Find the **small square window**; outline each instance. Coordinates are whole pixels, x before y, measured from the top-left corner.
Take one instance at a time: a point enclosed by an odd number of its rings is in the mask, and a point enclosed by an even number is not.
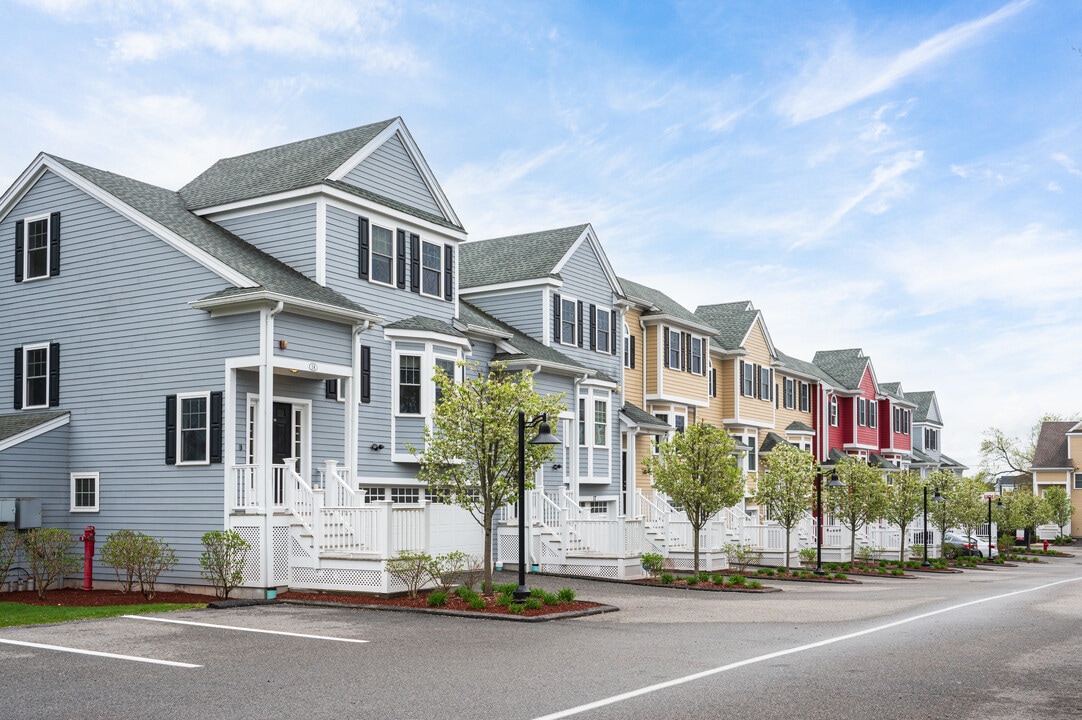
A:
[[[71,482],[70,493],[71,501],[70,512],[99,512],[99,473],[92,473],[71,473],[70,478]]]

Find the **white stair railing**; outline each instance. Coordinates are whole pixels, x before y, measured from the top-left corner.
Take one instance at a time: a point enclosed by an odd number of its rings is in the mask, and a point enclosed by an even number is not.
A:
[[[337,466],[337,461],[329,460],[325,462],[325,467],[321,472],[327,505],[333,507],[361,507],[364,503],[363,495],[351,487],[348,479],[350,474],[349,469]]]

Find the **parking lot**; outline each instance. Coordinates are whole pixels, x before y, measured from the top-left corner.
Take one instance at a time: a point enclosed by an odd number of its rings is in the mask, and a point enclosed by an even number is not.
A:
[[[949,576],[927,575],[913,579],[873,578],[853,587],[774,582],[785,591],[769,595],[681,591],[532,575],[530,584],[553,589],[571,585],[582,598],[617,605],[621,612],[573,620],[526,624],[360,610],[286,605],[192,611],[0,630],[0,717],[61,718],[327,716],[348,713],[354,717],[541,717],[569,711],[588,717],[620,717],[660,698],[696,697],[706,688],[751,689],[806,662],[819,668],[852,652],[878,657],[877,647],[898,644],[897,654],[915,653],[934,669],[928,645],[956,640],[962,657],[975,650],[989,617],[997,617],[997,642],[1022,632],[1037,641],[1043,623],[1026,630],[1042,614],[1082,618],[1082,561],[1062,560],[1040,566],[969,571]],[[894,658],[912,674],[919,660]],[[1048,641],[1077,643],[1059,634]],[[987,660],[974,660],[975,669],[987,666]],[[875,664],[863,658],[861,671]]]

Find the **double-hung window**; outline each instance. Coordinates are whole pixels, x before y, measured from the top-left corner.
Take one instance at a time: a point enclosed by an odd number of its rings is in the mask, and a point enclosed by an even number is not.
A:
[[[608,443],[608,400],[594,399],[593,426],[594,430],[593,445],[596,447],[606,447]]]
[[[693,337],[691,340],[690,372],[697,375],[703,375],[703,339]]]
[[[788,409],[793,409],[795,406],[795,381],[790,378],[784,378],[784,407]]]
[[[578,400],[578,445],[584,447],[595,447],[600,448],[609,446],[610,395],[607,391],[595,389],[584,389]]]
[[[30,280],[49,276],[49,216],[25,221],[25,231],[24,280]]]
[[[759,396],[764,400],[772,400],[773,378],[773,372],[770,368],[761,367],[759,373],[760,381]]]
[[[89,473],[71,473],[70,478],[70,512],[99,512],[99,506],[98,488],[99,482],[99,472]]]
[[[449,378],[454,381],[456,377],[456,367],[455,360],[450,358],[436,357],[435,362],[435,367],[442,372]],[[435,387],[435,403],[438,405],[442,400],[442,391],[439,384],[435,382],[435,375],[433,379]]]
[[[441,286],[443,253],[442,246],[438,244],[422,241],[421,246],[421,261],[422,271],[421,292],[426,295],[441,298]]]
[[[375,225],[371,227],[371,240],[370,279],[374,282],[394,286],[393,272],[394,262],[394,235],[392,230]]]
[[[23,356],[23,409],[43,408],[49,406],[49,345],[43,345],[29,346],[22,348]]]
[[[717,397],[717,368],[711,367],[708,374],[708,385],[709,397]]]
[[[750,397],[754,397],[755,393],[755,364],[741,360],[741,391],[743,396]]]
[[[667,330],[668,344],[668,367],[678,369],[682,368],[682,353],[683,349],[682,336],[681,332],[673,330]]]
[[[656,455],[659,454],[659,445],[667,439],[665,435],[657,435],[652,446],[652,453]],[[669,418],[667,413],[654,413],[655,417],[656,417],[664,422],[668,423]]]
[[[596,308],[594,320],[595,344],[595,349],[600,352],[611,353],[611,319],[612,315],[608,309]]]
[[[1074,475],[1074,489],[1082,490],[1082,472],[1075,472]]]
[[[878,406],[876,400],[867,400],[868,408],[868,426],[872,428],[877,428],[877,410]]]
[[[858,418],[858,425],[863,426],[867,425],[867,417],[866,413],[867,401],[863,398],[858,398],[857,402]]]
[[[799,390],[799,409],[803,412],[810,412],[810,387],[808,383],[801,382]]]
[[[838,401],[836,396],[831,395],[829,403],[829,424],[833,427],[838,427],[839,423]]]
[[[747,472],[755,472],[757,469],[757,459],[758,449],[757,434],[752,434],[745,437],[745,441],[749,448],[747,459]]]
[[[623,323],[623,361],[624,367],[632,369],[635,367],[634,356],[634,339],[630,333],[630,329],[627,323]]]
[[[398,389],[398,413],[408,415],[421,415],[421,355],[401,354],[398,359],[398,372],[399,376]]]
[[[577,341],[577,302],[573,299],[565,298],[561,298],[561,311],[560,320],[561,328],[560,343],[567,345],[575,345]]]
[[[190,395],[178,395],[178,405],[179,421],[178,425],[179,439],[179,451],[178,464],[204,464],[208,462],[209,433],[209,392]]]

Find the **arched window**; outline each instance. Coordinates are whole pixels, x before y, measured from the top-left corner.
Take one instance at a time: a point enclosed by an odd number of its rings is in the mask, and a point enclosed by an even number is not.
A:
[[[635,338],[631,336],[630,330],[626,321],[623,325],[623,360],[625,368],[635,368]]]
[[[832,427],[837,427],[839,423],[838,416],[838,402],[836,396],[832,395],[830,399],[829,411],[830,415],[829,422]]]

